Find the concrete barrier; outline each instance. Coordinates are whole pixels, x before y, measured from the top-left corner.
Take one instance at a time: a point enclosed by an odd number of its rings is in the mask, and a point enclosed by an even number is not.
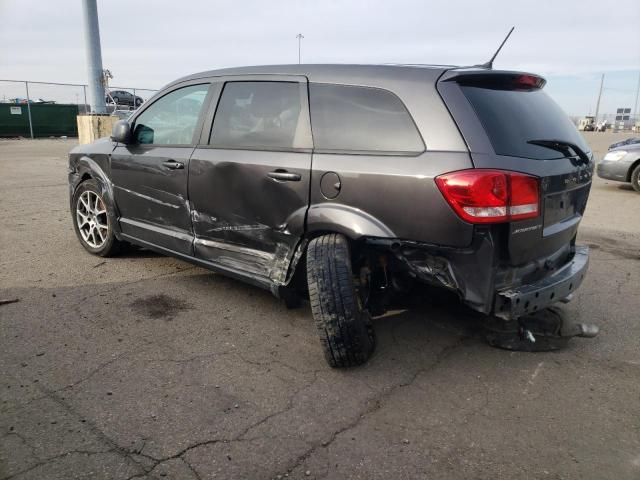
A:
[[[119,120],[118,116],[104,115],[77,115],[77,121],[79,144],[88,144],[99,138],[111,136],[113,124]]]

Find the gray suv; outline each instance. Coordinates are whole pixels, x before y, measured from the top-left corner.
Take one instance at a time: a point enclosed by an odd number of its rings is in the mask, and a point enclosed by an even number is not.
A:
[[[96,255],[110,256],[127,242],[170,255],[265,288],[291,305],[307,294],[326,358],[334,368],[364,363],[374,350],[375,337],[370,321],[414,284],[425,283],[454,292],[466,305],[492,319],[511,324],[568,297],[581,284],[588,266],[588,250],[575,244],[578,227],[587,202],[594,164],[589,148],[562,110],[543,92],[544,79],[536,75],[479,68],[451,68],[422,66],[285,65],[226,69],[195,74],[168,84],[129,119],[115,124],[112,136],[71,150],[69,182],[74,230],[85,249]]]

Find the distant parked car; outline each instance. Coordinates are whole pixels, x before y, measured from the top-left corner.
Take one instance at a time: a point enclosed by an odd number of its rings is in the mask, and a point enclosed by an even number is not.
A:
[[[111,94],[106,96],[106,103],[110,104],[111,103],[118,105],[140,106],[144,101],[141,97],[135,96],[131,93],[123,90],[116,90],[109,93]]]
[[[608,149],[609,150],[610,150],[627,145],[640,144],[640,138],[638,137],[632,137],[625,140],[611,144]]]
[[[636,143],[615,148],[609,151],[597,166],[597,173],[599,177],[611,180],[630,183],[635,190],[640,192],[640,143]]]

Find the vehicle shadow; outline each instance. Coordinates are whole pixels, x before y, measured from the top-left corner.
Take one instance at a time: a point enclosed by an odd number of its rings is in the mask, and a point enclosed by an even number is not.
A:
[[[417,285],[410,292],[395,300],[385,313],[372,318],[372,323],[379,340],[378,349],[383,344],[401,356],[401,350],[406,349],[413,351],[423,349],[425,344],[437,338],[439,343],[449,343],[463,338],[473,342],[485,343],[484,316],[463,305],[455,293],[423,285]],[[292,327],[306,330],[310,333],[315,334],[312,315],[308,298],[303,298],[299,308],[287,309],[284,301],[276,298],[268,291],[246,284],[241,281],[211,272],[202,272],[181,280],[195,283],[200,288],[217,288],[226,290],[225,295],[253,304],[258,303],[265,312],[265,316],[270,316],[281,326]]]
[[[166,255],[135,245],[131,244],[125,244],[123,250],[116,257],[126,259],[141,258],[159,258],[166,257]]]

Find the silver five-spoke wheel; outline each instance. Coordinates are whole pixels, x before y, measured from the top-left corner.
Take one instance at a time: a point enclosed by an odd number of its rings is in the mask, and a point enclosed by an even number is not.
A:
[[[108,236],[108,223],[106,207],[99,195],[92,191],[88,190],[82,193],[78,199],[76,206],[76,220],[79,231],[84,241],[91,247],[97,249],[101,248],[107,240]]]

